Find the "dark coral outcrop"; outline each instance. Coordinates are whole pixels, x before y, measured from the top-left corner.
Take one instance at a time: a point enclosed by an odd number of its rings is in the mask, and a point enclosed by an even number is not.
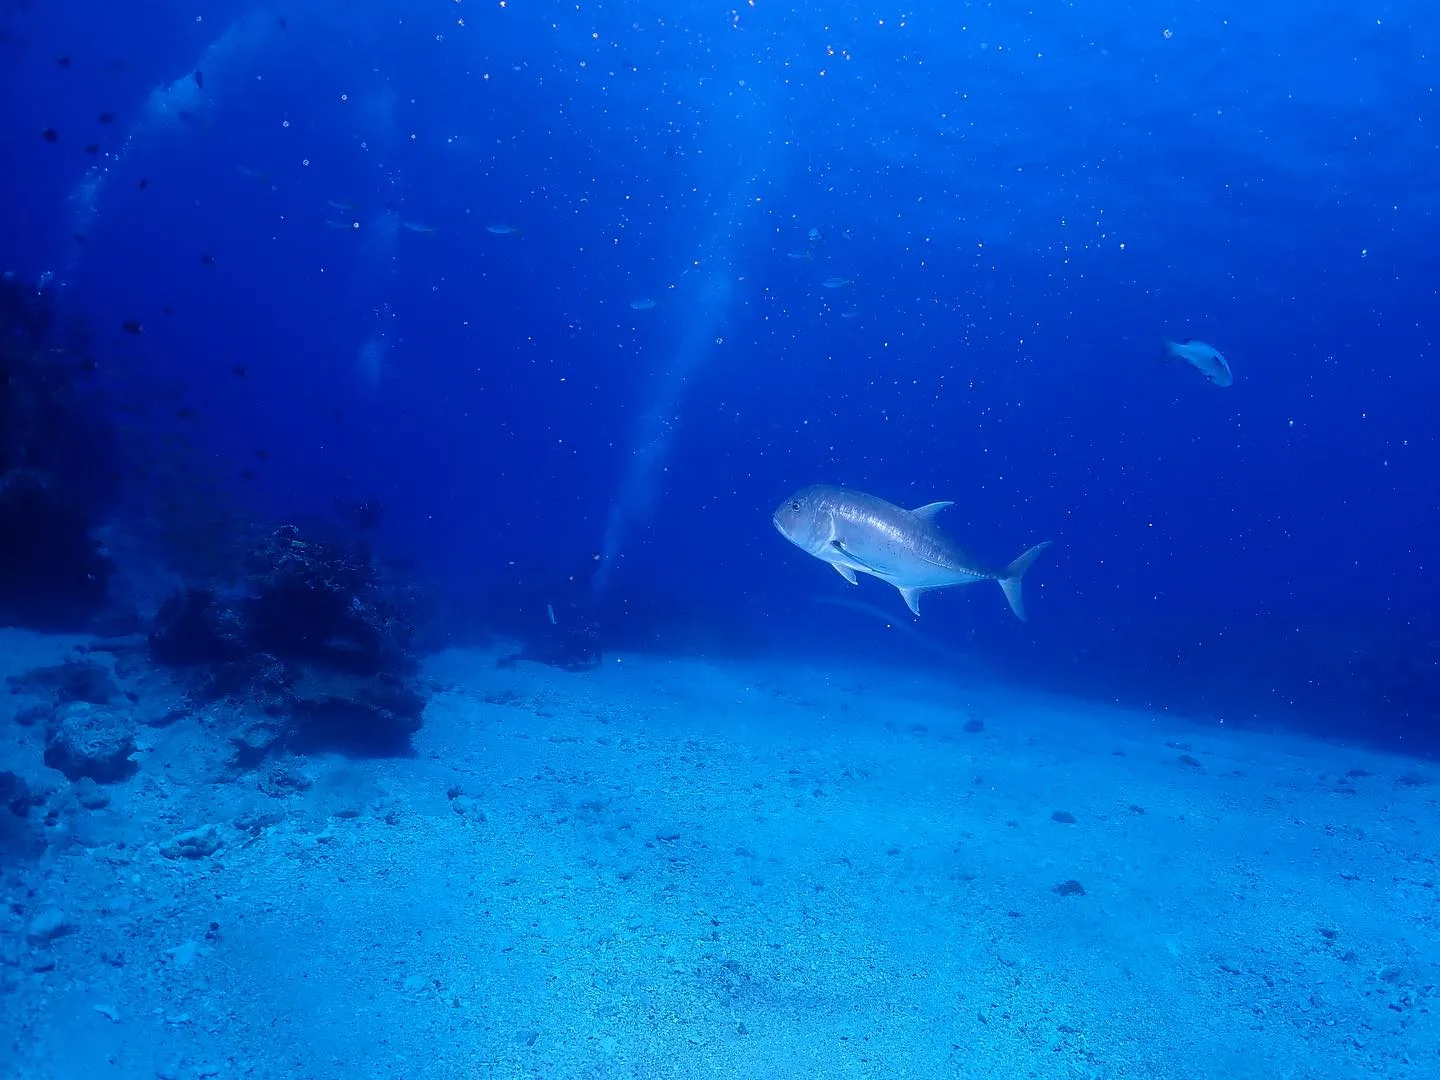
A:
[[[391,580],[364,548],[306,537],[292,525],[260,538],[249,550],[243,579],[235,588],[188,588],[174,594],[161,607],[150,635],[151,654],[161,663],[187,669],[190,695],[205,702],[226,699],[240,706],[245,720],[230,736],[238,759],[254,763],[281,746],[300,751],[334,748],[356,753],[394,753],[408,750],[410,736],[421,726],[426,699],[414,678],[419,666],[411,652],[413,598],[402,583]]]

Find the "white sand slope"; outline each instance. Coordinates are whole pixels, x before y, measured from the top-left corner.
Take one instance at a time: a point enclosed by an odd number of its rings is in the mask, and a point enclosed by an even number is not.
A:
[[[685,1078],[1415,1078],[1439,1076],[1440,889],[1437,885],[1437,773],[1409,761],[1294,739],[1242,733],[885,671],[623,658],[582,676],[530,666],[501,671],[490,654],[453,652],[432,659],[429,672],[441,687],[409,761],[316,760],[236,775],[200,716],[143,733],[141,771],[97,811],[70,805],[54,826],[30,820],[21,836],[49,838],[43,853],[16,856],[16,826],[6,824],[0,933],[0,1077],[440,1078],[597,1077]],[[14,724],[0,704],[7,767],[43,782],[38,731]],[[212,824],[218,849],[196,859],[163,851],[176,835]],[[7,633],[2,654],[12,670],[41,660],[47,643]],[[26,937],[48,910],[72,927],[47,942]],[[1074,880],[1084,895],[1053,891]]]

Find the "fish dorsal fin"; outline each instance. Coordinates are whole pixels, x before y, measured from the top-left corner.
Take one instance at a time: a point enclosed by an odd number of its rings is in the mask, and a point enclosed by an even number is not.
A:
[[[937,501],[916,508],[911,511],[912,514],[926,520],[933,520],[936,515],[945,509],[954,505],[953,501]]]

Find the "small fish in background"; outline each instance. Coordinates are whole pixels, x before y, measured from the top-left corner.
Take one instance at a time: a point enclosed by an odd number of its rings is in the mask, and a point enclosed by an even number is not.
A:
[[[1228,363],[1222,354],[1211,345],[1197,340],[1189,340],[1179,343],[1166,339],[1164,343],[1164,351],[1162,359],[1166,361],[1177,360],[1184,361],[1202,373],[1214,384],[1221,387],[1229,387],[1233,385],[1233,374]]]
[[[838,276],[825,279],[822,283],[823,287],[830,289],[839,289],[853,286],[855,283],[854,279],[843,278]]]
[[[401,225],[408,231],[419,234],[428,235],[435,235],[438,231],[437,227],[416,222],[404,221]]]
[[[506,236],[519,235],[519,229],[509,224],[496,224],[486,225],[486,231],[491,234],[499,236]]]
[[[809,248],[798,251],[791,251],[787,252],[787,257],[793,260],[813,260],[813,251]]]
[[[629,304],[630,308],[636,311],[646,311],[654,309],[658,303],[652,298],[646,297],[634,300]]]

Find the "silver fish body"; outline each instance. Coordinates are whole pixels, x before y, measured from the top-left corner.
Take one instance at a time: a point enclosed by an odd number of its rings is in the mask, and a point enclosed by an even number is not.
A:
[[[829,564],[851,584],[857,584],[856,573],[865,573],[896,586],[911,611],[918,615],[920,595],[927,590],[991,581],[998,582],[1017,618],[1026,619],[1020,585],[1023,575],[1037,556],[1051,545],[1049,541],[1036,545],[1002,569],[989,568],[969,556],[935,524],[934,517],[952,502],[937,502],[909,510],[872,495],[832,486],[816,485],[797,492],[778,507],[771,519],[779,532],[799,548]]]
[[[1228,387],[1233,385],[1233,374],[1229,365],[1224,356],[1216,349],[1207,343],[1194,340],[1175,342],[1167,339],[1164,343],[1164,359],[1184,361],[1202,373],[1217,386]]]

